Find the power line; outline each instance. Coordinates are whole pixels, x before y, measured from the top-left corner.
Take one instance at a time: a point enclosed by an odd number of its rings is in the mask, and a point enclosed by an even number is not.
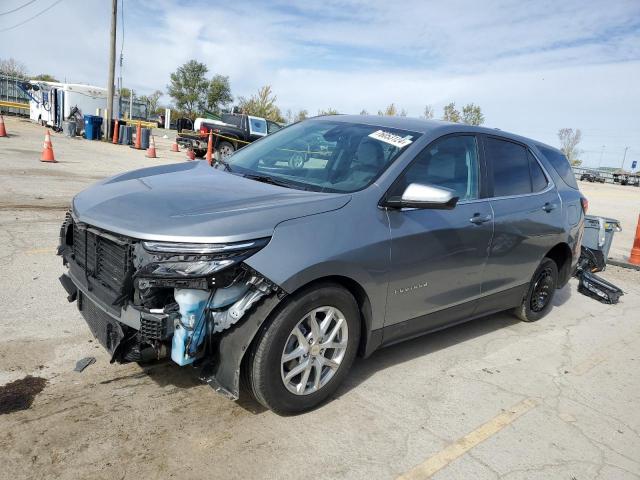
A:
[[[18,7],[8,11],[0,13],[0,16],[5,15],[18,11],[27,6],[35,2],[37,0],[31,0]]]
[[[46,12],[61,2],[63,0],[56,0],[55,2],[43,10],[36,14],[19,23],[7,28],[1,29],[0,28],[0,32],[4,32],[18,27],[23,25],[28,22],[38,17]]]

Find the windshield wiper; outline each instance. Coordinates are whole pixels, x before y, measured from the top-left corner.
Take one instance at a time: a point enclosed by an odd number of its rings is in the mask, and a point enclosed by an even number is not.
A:
[[[229,163],[225,160],[221,158],[217,160],[216,159],[216,164],[222,165],[223,166],[225,171],[231,172],[233,171]]]
[[[253,180],[260,182],[288,188],[299,189],[305,190],[305,188],[285,181],[279,180],[269,176],[264,175],[252,174],[245,174],[244,177]]]

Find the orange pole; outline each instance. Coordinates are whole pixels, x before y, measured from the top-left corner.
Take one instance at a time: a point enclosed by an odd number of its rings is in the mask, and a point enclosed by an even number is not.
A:
[[[136,139],[134,147],[136,149],[141,149],[141,125],[142,124],[138,123],[136,131]]]
[[[640,214],[639,216],[636,231],[634,242],[629,258],[629,263],[636,265],[640,265]]]
[[[213,148],[213,137],[211,129],[209,132],[208,145],[207,149],[206,158],[207,161],[210,166],[212,165],[212,161],[213,155],[212,156]]]
[[[119,123],[117,118],[115,121],[113,134],[112,141],[113,144],[118,144],[119,136]]]

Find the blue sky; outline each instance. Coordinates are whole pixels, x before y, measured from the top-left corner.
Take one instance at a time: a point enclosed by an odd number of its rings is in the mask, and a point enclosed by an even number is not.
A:
[[[248,96],[265,84],[272,84],[282,111],[305,109],[312,113],[332,106],[343,113],[375,112],[392,102],[418,117],[429,103],[440,116],[444,104],[474,102],[482,106],[488,126],[509,130],[557,145],[556,131],[564,126],[583,130],[582,157],[587,165],[620,165],[625,147],[629,146],[626,165],[640,158],[640,1],[487,1],[407,2],[326,0],[321,2],[241,1],[230,2],[171,0],[124,0],[124,84],[142,94],[167,87],[169,73],[192,57],[207,64],[211,73],[229,74],[234,96]],[[48,72],[69,81],[105,85],[108,59],[109,2],[105,0],[64,0],[43,15],[20,27],[0,33],[0,58],[15,57],[33,73]],[[17,12],[0,16],[0,30],[12,26],[52,4],[55,0],[39,0]],[[23,4],[26,0],[3,0],[0,13]],[[122,31],[118,27],[118,51],[122,45]]]

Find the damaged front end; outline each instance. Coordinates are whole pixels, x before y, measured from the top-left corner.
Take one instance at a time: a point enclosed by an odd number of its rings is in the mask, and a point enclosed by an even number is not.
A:
[[[192,364],[203,367],[203,378],[218,390],[233,398],[238,398],[239,363],[251,339],[268,313],[264,311],[248,330],[230,342],[240,344],[241,352],[226,353],[222,359],[223,339],[228,336],[237,337],[231,330],[264,297],[273,297],[269,304],[275,305],[282,293],[279,288],[242,262],[269,243],[267,238],[224,244],[204,244],[142,241],[126,237],[79,222],[69,212],[60,231],[59,253],[69,271],[59,279],[68,293],[69,301],[77,300],[78,307],[94,335],[111,354],[113,362],[143,362],[169,357],[180,366]]]

